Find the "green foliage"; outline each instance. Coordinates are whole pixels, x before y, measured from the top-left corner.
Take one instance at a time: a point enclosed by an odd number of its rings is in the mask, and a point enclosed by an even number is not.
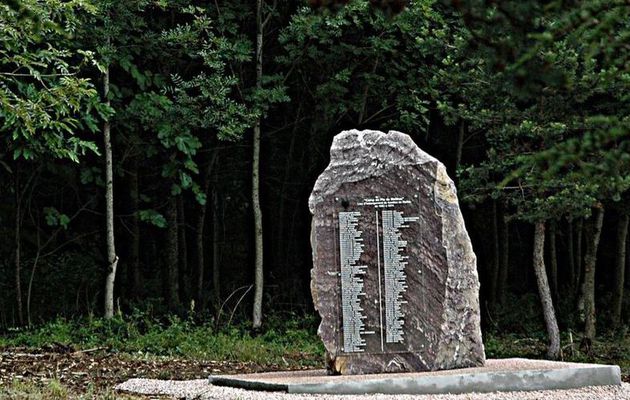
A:
[[[278,62],[291,67],[289,71],[301,77],[292,90],[300,88],[301,95],[306,94],[311,98],[317,112],[326,121],[351,123],[355,127],[384,125],[389,129],[398,129],[413,133],[424,132],[428,127],[429,88],[427,84],[432,74],[430,69],[420,67],[446,55],[449,30],[442,15],[438,11],[440,7],[434,0],[417,2],[398,17],[390,18],[379,12],[375,12],[368,2],[358,1],[351,2],[334,14],[322,14],[305,7],[292,17],[290,25],[281,32],[279,39],[287,54],[278,58]]]
[[[493,334],[488,334],[484,335],[484,348],[487,358],[505,358],[518,357],[538,359],[544,356],[546,348],[544,332],[537,332],[537,335],[528,335],[510,334],[498,336]]]
[[[174,196],[190,190],[201,205],[207,201],[196,178],[199,172],[198,152],[216,139],[233,141],[241,138],[245,130],[249,128],[260,111],[252,111],[259,106],[247,104],[244,98],[236,93],[242,85],[232,71],[234,67],[251,59],[251,43],[240,35],[226,33],[233,31],[237,22],[225,16],[219,21],[213,20],[211,9],[193,6],[181,7],[179,3],[156,5],[142,2],[136,7],[123,3],[107,7],[123,14],[114,18],[104,17],[104,33],[109,38],[102,52],[113,66],[119,66],[138,88],[118,88],[114,90],[113,107],[122,109],[114,123],[114,129],[137,156],[150,157],[162,165],[161,173],[169,193]],[[165,8],[177,18],[175,24],[163,22],[153,25],[140,13],[151,7]],[[141,217],[159,226],[160,221],[144,212]],[[266,103],[279,101],[272,97]]]
[[[142,221],[147,222],[160,228],[164,228],[167,226],[167,222],[164,216],[156,211],[151,209],[146,210],[139,210],[138,213],[139,219]]]
[[[503,2],[488,8],[476,1],[469,1],[460,7],[466,26],[467,40],[454,55],[456,62],[449,64],[442,75],[442,84],[454,94],[440,104],[440,108],[450,123],[462,121],[473,130],[484,133],[487,147],[485,160],[462,170],[462,188],[468,201],[481,201],[489,197],[500,200],[513,208],[515,217],[530,221],[567,217],[589,216],[591,208],[603,202],[618,201],[629,188],[630,160],[628,121],[628,65],[618,60],[628,60],[629,51],[619,46],[618,39],[629,36],[628,8],[616,3],[606,5],[602,2],[567,4],[555,1],[544,7],[534,2]],[[602,19],[602,25],[592,26],[589,21],[596,17]],[[460,79],[450,82],[451,77],[460,75]],[[465,81],[463,91],[457,88]],[[475,58],[469,56],[474,49]]]
[[[52,207],[45,207],[44,210],[45,218],[47,225],[52,226],[61,226],[66,230],[71,219],[65,214],[61,213],[56,209]]]
[[[3,44],[0,54],[0,129],[3,133],[2,139],[12,158],[31,160],[40,156],[69,159],[75,162],[87,152],[99,152],[93,140],[81,138],[81,132],[96,132],[98,118],[108,118],[112,111],[101,103],[97,92],[89,79],[80,76],[85,67],[96,65],[93,51],[75,48],[71,39],[81,21],[82,15],[94,13],[96,8],[88,1],[76,1],[72,2],[52,1],[44,2],[29,0],[21,2],[21,7],[37,18],[23,19],[21,12],[4,4],[0,5],[0,40]]]
[[[123,306],[135,296],[149,296],[160,304],[160,284],[168,281],[170,268],[178,273],[182,298],[194,297],[197,229],[206,224],[199,241],[205,250],[206,274],[201,284],[205,297],[220,301],[225,292],[250,283],[251,239],[249,190],[251,153],[246,135],[256,120],[262,120],[262,204],[267,228],[265,248],[270,303],[279,307],[309,309],[310,299],[304,285],[311,264],[307,233],[310,216],[304,205],[314,177],[326,166],[331,135],[347,128],[400,129],[410,133],[421,146],[458,172],[459,197],[482,212],[491,200],[514,221],[509,240],[523,260],[512,271],[526,264],[529,243],[515,233],[532,221],[589,216],[592,207],[611,206],[626,213],[630,181],[629,68],[630,8],[622,0],[581,2],[483,1],[414,0],[402,13],[379,13],[368,1],[354,0],[332,12],[317,12],[296,2],[266,2],[263,88],[255,86],[253,3],[238,1],[195,3],[186,1],[112,0],[44,1],[28,0],[0,5],[0,172],[0,224],[0,237],[12,237],[15,221],[21,219],[22,289],[26,287],[41,246],[45,245],[34,274],[32,306],[35,321],[53,316],[91,313],[98,308],[104,261],[101,246],[103,172],[94,134],[106,118],[112,127],[120,278],[116,290]],[[194,355],[196,350],[225,358],[276,356],[292,342],[316,352],[312,330],[270,322],[267,333],[253,338],[240,326],[218,330],[186,320],[137,319],[120,318],[109,325],[94,319],[81,329],[79,322],[60,321],[41,336],[91,344],[105,340],[114,349],[172,355]],[[0,243],[0,293],[0,324],[13,325],[15,297],[15,241]],[[536,296],[513,300],[521,308],[498,311],[496,329],[527,334],[542,324]],[[178,196],[179,264],[166,266],[164,239],[164,205],[168,196]],[[574,298],[559,296],[560,326],[575,327]],[[105,68],[110,74],[109,108],[98,97]],[[220,277],[217,293],[210,293],[210,262]],[[13,185],[23,192],[20,214],[14,204]],[[472,237],[489,237],[487,221]],[[567,232],[558,232],[558,245],[567,247]],[[561,247],[559,271],[564,274],[565,251]],[[482,244],[480,260],[490,259]],[[207,203],[206,214],[197,213]],[[21,161],[18,169],[10,159]]]

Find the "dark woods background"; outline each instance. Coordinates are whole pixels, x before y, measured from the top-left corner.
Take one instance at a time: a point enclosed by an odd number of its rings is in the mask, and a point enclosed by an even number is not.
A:
[[[54,37],[49,44],[72,54],[63,58],[96,92],[86,96],[102,105],[104,66],[108,67],[111,108],[95,114],[96,106],[79,108],[72,134],[58,134],[78,159],[50,150],[66,146],[38,133],[26,135],[18,123],[4,123],[0,166],[0,325],[3,329],[48,321],[60,315],[70,317],[102,313],[107,257],[104,217],[105,209],[101,127],[105,118],[111,120],[114,178],[115,239],[119,261],[115,287],[116,305],[124,314],[138,307],[159,314],[196,312],[200,319],[214,319],[222,306],[247,321],[253,299],[255,248],[252,203],[252,128],[261,120],[260,177],[264,248],[264,314],[313,314],[309,288],[311,261],[308,197],[317,175],[327,166],[332,137],[344,129],[400,130],[409,134],[420,147],[442,161],[457,184],[466,223],[478,260],[485,329],[523,333],[544,328],[533,261],[534,223],[543,221],[546,232],[544,260],[561,331],[583,329],[585,258],[597,226],[592,210],[604,210],[601,239],[595,248],[596,264],[594,296],[600,330],[622,326],[629,321],[628,306],[615,313],[616,303],[628,304],[628,273],[619,275],[619,256],[625,269],[627,151],[627,109],[622,76],[628,64],[608,56],[618,50],[608,33],[628,28],[627,9],[613,10],[619,19],[610,21],[607,6],[588,8],[590,19],[573,18],[586,7],[562,3],[544,8],[537,2],[468,2],[410,1],[403,10],[399,2],[264,2],[263,74],[258,87],[255,65],[256,2],[86,2],[84,7],[54,13],[36,2],[25,2],[23,9],[63,25],[72,19],[72,37]],[[588,43],[600,43],[590,30],[592,18],[608,21],[601,32],[608,44],[593,51]],[[23,21],[19,6],[2,6],[8,21]],[[93,51],[94,64],[78,62],[79,49]],[[94,151],[68,143],[71,136],[94,144]],[[24,95],[30,77],[8,88]],[[37,52],[41,43],[34,39],[27,48]],[[15,61],[6,61],[2,71],[12,71]],[[557,24],[571,29],[549,33]],[[98,131],[90,134],[88,114]],[[626,283],[626,297],[617,295]]]

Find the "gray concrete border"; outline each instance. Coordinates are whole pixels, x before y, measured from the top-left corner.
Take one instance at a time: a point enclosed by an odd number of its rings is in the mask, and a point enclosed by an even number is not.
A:
[[[249,378],[245,375],[235,376],[210,376],[210,382],[215,385],[262,391],[278,391],[292,393],[331,394],[439,394],[486,393],[491,392],[571,389],[589,386],[621,385],[621,377],[620,368],[615,365],[604,365],[567,363],[564,367],[539,369],[535,368],[487,372],[460,370],[443,375],[432,373],[420,373],[398,374],[392,378],[382,375],[373,378],[368,376],[356,377],[348,377],[344,379],[327,379],[323,376],[315,381],[307,380],[300,382],[300,372],[284,375],[286,379],[278,378],[267,379],[263,378]]]

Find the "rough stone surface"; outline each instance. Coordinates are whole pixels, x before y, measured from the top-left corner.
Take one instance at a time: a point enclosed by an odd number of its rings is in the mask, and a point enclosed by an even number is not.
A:
[[[314,264],[311,286],[315,306],[322,319],[318,332],[327,350],[329,372],[336,374],[354,374],[421,371],[481,366],[485,360],[480,324],[476,259],[459,207],[455,187],[443,164],[417,147],[408,135],[399,132],[351,131],[340,132],[333,140],[330,164],[317,180],[309,200],[313,221],[311,238]]]

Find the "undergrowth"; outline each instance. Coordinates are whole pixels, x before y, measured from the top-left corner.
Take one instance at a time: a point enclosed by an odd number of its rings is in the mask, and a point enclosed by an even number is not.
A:
[[[109,320],[92,317],[70,320],[59,318],[38,328],[10,332],[0,337],[0,347],[23,347],[38,349],[53,346],[66,346],[79,350],[103,348],[109,351],[142,355],[164,356],[223,361],[253,362],[260,364],[276,364],[321,365],[323,358],[323,346],[315,332],[315,322],[308,318],[285,318],[274,317],[268,318],[265,330],[259,334],[252,333],[245,324],[219,327],[210,322],[197,322],[193,317],[185,318],[170,316],[165,320],[161,318],[155,318],[144,312],[135,312],[128,316],[118,314]]]
[[[630,382],[630,336],[626,335],[622,337],[616,336],[600,336],[593,342],[589,352],[581,346],[581,336],[574,334],[562,333],[561,338],[562,351],[561,360],[572,362],[580,362],[618,365],[621,369],[622,377],[624,381]],[[488,333],[484,335],[484,345],[487,358],[521,358],[546,359],[547,343],[546,336],[542,333],[535,333],[529,336],[510,334],[499,335]]]
[[[548,339],[538,297],[532,293],[521,296],[508,296],[506,305],[495,310],[491,316],[486,316],[486,325],[483,338],[487,358],[509,358],[514,357],[538,359],[546,358]],[[609,317],[604,310],[599,315],[596,339],[588,346],[584,344],[582,335],[583,325],[575,314],[573,298],[560,298],[557,305],[558,309],[557,317],[561,335],[561,359],[565,361],[610,364],[619,365],[625,380],[630,382],[630,336],[627,325],[616,329],[607,328],[606,322]]]
[[[0,336],[0,347],[25,347],[38,350],[51,346],[65,346],[78,350],[102,348],[108,351],[128,354],[133,357],[167,356],[202,360],[250,362],[262,365],[274,364],[294,367],[323,365],[324,351],[321,341],[316,334],[317,321],[314,317],[281,316],[277,315],[267,318],[264,331],[259,334],[252,333],[247,324],[219,326],[210,319],[198,321],[193,314],[185,318],[174,316],[166,317],[155,317],[144,311],[136,311],[128,315],[117,314],[110,320],[93,317],[71,320],[60,318],[36,328],[12,331]],[[630,336],[627,331],[599,336],[588,352],[580,346],[581,337],[576,333],[570,334],[571,329],[565,327],[561,336],[563,361],[593,362],[619,365],[626,379],[630,379]],[[484,343],[487,358],[499,358],[518,357],[544,359],[546,354],[547,336],[540,325],[536,330],[536,315],[528,319],[523,317],[520,322],[528,331],[516,329],[512,333],[490,329],[484,331]],[[510,325],[504,320],[498,320],[498,326]],[[516,328],[515,322],[509,319],[512,328]]]

